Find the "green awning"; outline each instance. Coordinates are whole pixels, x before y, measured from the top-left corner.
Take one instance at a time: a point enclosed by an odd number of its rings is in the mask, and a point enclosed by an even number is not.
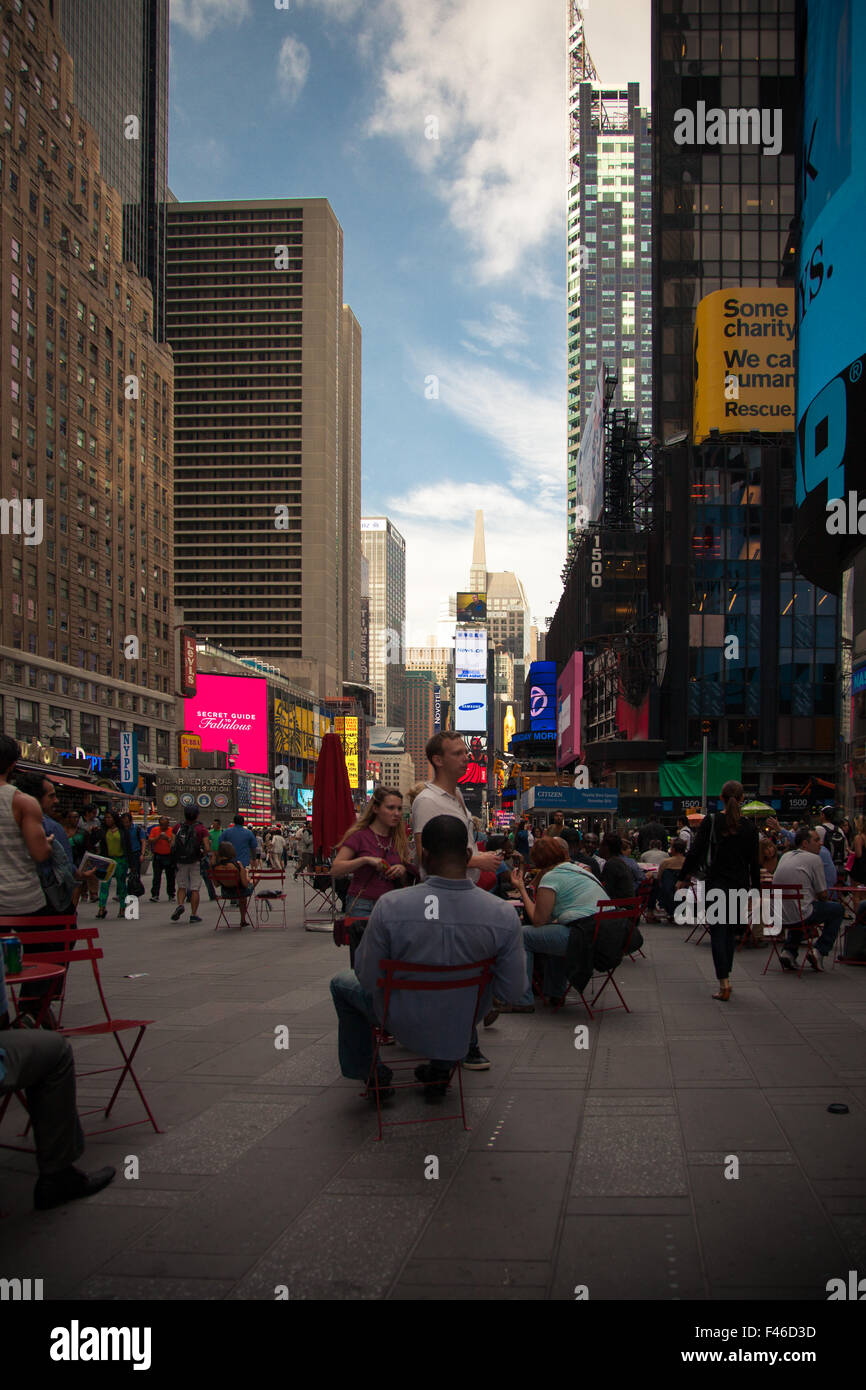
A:
[[[662,763],[659,768],[659,786],[661,797],[696,797],[702,794],[702,757],[700,753],[679,761]],[[707,793],[709,797],[718,797],[725,782],[729,780],[742,781],[742,753],[720,752],[709,752],[707,763]]]

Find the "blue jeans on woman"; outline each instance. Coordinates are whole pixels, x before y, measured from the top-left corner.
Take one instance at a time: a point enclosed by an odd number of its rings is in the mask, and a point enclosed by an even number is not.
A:
[[[533,1003],[532,982],[536,954],[542,954],[549,958],[562,958],[562,960],[550,959],[545,962],[545,993],[550,997],[558,998],[564,996],[568,987],[564,961],[570,936],[570,928],[562,924],[552,923],[541,927],[523,926],[523,940],[526,953],[528,988],[519,1002],[524,1005]]]

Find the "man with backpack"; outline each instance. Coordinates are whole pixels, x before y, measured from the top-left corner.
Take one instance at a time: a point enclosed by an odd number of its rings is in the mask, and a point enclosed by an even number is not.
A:
[[[183,822],[174,827],[174,837],[173,856],[176,864],[177,906],[171,917],[171,921],[177,921],[183,916],[185,901],[188,892],[191,908],[190,924],[203,921],[198,912],[201,883],[201,859],[209,844],[207,828],[198,821],[199,811],[197,806],[190,806],[185,809]]]
[[[835,809],[831,806],[825,806],[822,810],[822,823],[817,829],[819,838],[831,857],[837,873],[837,877],[844,872],[846,863],[849,853],[849,847],[844,833],[835,820]]]
[[[149,833],[148,840],[152,853],[153,863],[153,878],[150,902],[158,902],[163,873],[165,873],[169,900],[173,900],[175,895],[175,865],[172,853],[174,836],[167,816],[161,816],[157,826],[153,827]]]

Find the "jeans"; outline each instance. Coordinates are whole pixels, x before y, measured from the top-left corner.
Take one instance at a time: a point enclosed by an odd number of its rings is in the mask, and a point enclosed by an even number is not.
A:
[[[153,877],[151,895],[154,899],[159,897],[163,873],[165,872],[168,896],[172,900],[175,895],[175,866],[169,855],[153,854]]]
[[[114,858],[115,870],[113,878],[116,885],[118,901],[121,907],[125,907],[126,899],[126,889],[128,870],[126,857]],[[110,892],[111,880],[100,883],[98,898],[100,908],[106,908]]]
[[[549,997],[562,997],[566,992],[568,983],[564,962],[571,931],[567,925],[553,923],[541,927],[523,926],[523,939],[526,955],[528,988],[519,1003],[524,1004],[533,1004],[532,981],[536,953],[552,957],[563,957],[562,963],[552,960],[545,966],[545,983]]]
[[[829,954],[837,937],[844,915],[844,908],[841,903],[833,900],[814,900],[810,914],[805,920],[810,925],[824,924],[817,942],[817,950],[823,956]],[[786,949],[791,951],[796,957],[802,935],[799,930],[789,930],[786,936]]]
[[[201,876],[204,882],[210,901],[214,901],[216,896],[210,874],[210,865],[209,861],[206,857],[201,860],[200,866]]]
[[[338,1018],[338,1054],[342,1076],[364,1081],[368,1079],[372,1063],[373,1049],[371,1028],[379,1022],[374,1014],[372,998],[362,986],[353,970],[339,972],[331,981],[330,990]],[[454,1062],[430,1059],[433,1066],[440,1070],[450,1070]],[[385,1069],[380,1061],[378,1068],[380,1079]]]

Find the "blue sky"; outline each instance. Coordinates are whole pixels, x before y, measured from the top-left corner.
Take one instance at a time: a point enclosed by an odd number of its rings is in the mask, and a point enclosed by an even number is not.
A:
[[[390,516],[407,540],[407,636],[418,643],[435,629],[440,600],[468,582],[475,508],[485,509],[488,568],[516,570],[526,585],[533,614],[540,622],[556,608],[565,543],[565,350],[566,0],[291,0],[285,10],[270,0],[171,0],[170,185],[180,200],[327,197],[344,229],[344,294],[363,331],[363,510]],[[649,100],[649,0],[593,0],[584,10],[591,52],[604,82],[640,78],[644,102]],[[424,393],[429,377],[438,377],[438,399]]]

